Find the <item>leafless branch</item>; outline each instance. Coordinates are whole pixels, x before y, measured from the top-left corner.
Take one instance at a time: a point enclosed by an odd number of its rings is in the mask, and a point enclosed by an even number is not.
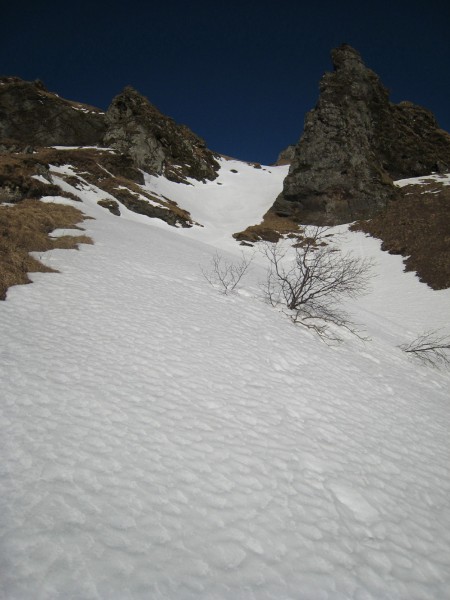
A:
[[[248,270],[253,259],[253,255],[247,257],[243,252],[240,260],[235,263],[224,258],[216,252],[211,259],[208,269],[201,267],[202,274],[205,278],[212,286],[220,289],[224,294],[228,294],[234,291]]]
[[[372,263],[367,259],[360,259],[350,254],[343,254],[332,245],[324,241],[328,230],[319,227],[305,228],[303,239],[295,245],[295,254],[293,260],[288,259],[289,249],[280,243],[273,244],[265,243],[262,250],[269,263],[267,278],[263,285],[263,291],[266,298],[273,306],[283,306],[287,308],[292,320],[314,330],[323,338],[330,337],[334,342],[339,336],[330,332],[330,324],[346,329],[357,336],[356,328],[345,311],[339,306],[343,298],[355,298],[366,291],[372,275],[371,271]]]
[[[399,346],[405,353],[410,353],[424,363],[430,365],[437,367],[450,367],[450,335],[445,335],[435,330],[424,333],[408,344],[403,344]]]

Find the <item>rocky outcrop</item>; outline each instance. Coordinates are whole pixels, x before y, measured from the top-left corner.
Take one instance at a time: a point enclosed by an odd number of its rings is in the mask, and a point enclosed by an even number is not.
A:
[[[122,93],[115,97],[106,114],[107,130],[104,140],[105,144],[121,153],[128,154],[138,167],[152,174],[165,175],[168,179],[181,182],[190,177],[199,180],[215,180],[219,166],[214,154],[207,149],[204,142],[185,126],[176,124],[174,120],[164,115],[144,97],[131,87],[127,87]]]
[[[377,159],[372,143],[374,132],[372,109],[377,106],[381,111],[388,110],[388,94],[376,75],[365,67],[358,53],[348,46],[342,46],[332,52],[334,72],[325,74],[320,83],[320,96],[317,106],[306,116],[303,136],[297,146],[289,173],[285,180],[283,192],[276,201],[274,209],[279,215],[294,216],[303,223],[336,224],[372,216],[386,206],[387,202],[395,193],[395,189],[388,175]]]
[[[405,101],[398,104],[390,104],[390,109],[388,117],[378,122],[374,141],[377,154],[384,168],[394,180],[431,174],[432,172],[443,173],[450,171],[450,135],[439,127],[434,115],[424,108]]]
[[[283,190],[272,208],[277,215],[289,217],[303,223],[335,224],[370,218],[382,211],[398,194],[391,179],[426,174],[436,170],[446,170],[450,161],[450,136],[438,128],[433,116],[426,110],[408,103],[393,105],[389,102],[388,93],[376,74],[365,66],[358,52],[346,44],[332,51],[334,71],[325,73],[320,83],[320,96],[316,107],[306,115],[303,135],[297,146]]]
[[[28,82],[16,77],[2,77],[0,81],[0,153],[33,151],[34,147],[63,146],[109,146],[125,157],[130,158],[136,167],[152,174],[163,175],[174,181],[187,183],[187,178],[202,180],[212,180],[216,178],[219,167],[217,156],[207,149],[204,141],[185,126],[176,124],[174,120],[164,115],[144,97],[130,87],[114,98],[106,114],[97,108],[63,99],[47,90],[40,81]]]
[[[168,198],[151,194],[141,187],[145,182],[143,171],[158,175],[162,174],[174,181],[188,183],[188,178],[203,180],[216,178],[219,165],[214,154],[207,149],[204,142],[188,129],[162,114],[134,89],[127,88],[113,100],[107,114],[93,107],[63,99],[48,91],[41,82],[27,82],[15,77],[2,77],[0,81],[0,203],[19,203],[26,199],[52,195],[65,196],[79,201],[79,193],[87,185],[92,185],[110,195],[99,204],[117,215],[121,212],[118,201],[129,210],[154,218],[158,218],[173,226],[190,227],[194,225],[189,213]],[[70,164],[74,174],[57,175],[64,181],[64,190],[54,180],[50,166],[58,166]],[[109,145],[115,152],[100,146]],[[65,148],[50,148],[61,145]],[[68,184],[73,191],[66,190]]]
[[[40,81],[27,82],[15,77],[0,78],[0,140],[8,140],[8,147],[13,147],[17,143],[32,146],[51,146],[55,145],[76,146],[96,145],[101,143],[106,129],[105,116],[99,109],[83,104],[66,100],[48,91]]]
[[[276,163],[275,161],[274,166],[279,166],[291,164],[295,154],[295,148],[296,148],[295,144],[292,144],[288,146],[282,151],[281,151],[278,157]]]

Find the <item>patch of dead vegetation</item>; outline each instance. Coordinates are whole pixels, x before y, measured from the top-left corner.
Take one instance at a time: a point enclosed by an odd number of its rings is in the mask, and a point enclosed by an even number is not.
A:
[[[101,181],[112,176],[121,177],[139,184],[144,184],[144,178],[142,172],[134,166],[131,159],[127,156],[114,153],[105,149],[97,148],[61,149],[43,148],[38,151],[39,160],[48,165],[62,166],[68,164],[72,165],[80,175],[87,179],[87,176],[93,177],[97,181]]]
[[[134,167],[130,158],[99,149],[83,149],[58,151],[49,149],[43,150],[45,159],[49,164],[58,165],[70,164],[83,179],[115,197],[131,211],[154,218],[159,218],[174,226],[190,227],[193,223],[188,212],[180,208],[175,202],[155,196],[139,187],[145,182],[141,171]],[[73,177],[73,184],[78,188],[80,181]]]
[[[296,238],[302,231],[298,223],[287,217],[280,216],[270,208],[269,211],[265,214],[261,223],[247,227],[244,231],[233,234],[234,238],[244,244],[251,243],[255,243],[259,241],[267,241],[276,243],[283,236]]]
[[[420,280],[436,290],[450,288],[450,188],[437,181],[423,185],[411,185],[401,188],[398,198],[390,202],[383,213],[368,221],[359,221],[350,228],[356,231],[362,231],[382,240],[382,249],[392,254],[398,254],[404,257],[405,271],[415,271]]]
[[[28,153],[9,154],[0,154],[0,203],[13,203],[20,202],[25,199],[35,198],[37,199],[46,196],[61,196],[69,198],[73,200],[79,200],[75,195],[65,192],[58,186],[52,183],[47,163],[42,158],[40,153],[32,154]],[[36,175],[48,181],[36,179]]]
[[[109,210],[112,214],[116,216],[120,216],[120,210],[118,202],[114,200],[108,199],[102,199],[98,201],[97,200],[97,204],[103,208]]]
[[[85,235],[73,236],[50,237],[49,234],[56,229],[82,229],[76,225],[86,218],[80,211],[70,206],[52,203],[45,203],[30,199],[13,206],[0,206],[0,300],[5,300],[8,288],[14,285],[30,283],[28,272],[56,272],[31,256],[29,252],[43,252],[54,248],[73,249],[78,249],[78,243],[93,243],[91,239]]]
[[[175,202],[168,199],[155,196],[144,190],[138,185],[120,176],[118,177],[111,177],[95,184],[96,185],[116,198],[130,210],[134,212],[148,216],[152,218],[159,218],[173,226],[179,225],[183,227],[191,227],[193,224],[189,213],[178,206]]]
[[[76,190],[82,190],[86,182],[95,186],[115,197],[132,211],[153,218],[159,218],[173,226],[191,227],[193,223],[189,213],[170,200],[152,195],[140,187],[145,182],[142,172],[134,166],[129,157],[98,148],[57,149],[51,148],[40,148],[31,152],[0,154],[0,203],[16,203],[28,198],[40,198],[44,196],[61,196],[80,201],[76,193],[66,192],[52,182],[51,166],[71,165],[74,171],[73,175],[57,175]]]

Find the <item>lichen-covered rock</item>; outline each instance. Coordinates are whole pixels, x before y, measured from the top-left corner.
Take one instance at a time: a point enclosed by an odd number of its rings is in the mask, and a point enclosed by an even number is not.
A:
[[[301,222],[337,224],[370,217],[385,207],[388,201],[396,192],[388,174],[383,169],[375,154],[372,142],[374,132],[373,107],[377,107],[379,111],[388,111],[388,95],[375,73],[365,67],[358,53],[345,44],[332,52],[334,71],[324,75],[320,84],[320,96],[317,106],[307,114],[303,135],[298,145],[282,192],[276,201],[274,209],[278,214],[295,217]]]
[[[16,77],[2,77],[0,81],[0,140],[13,140],[22,144],[34,146],[48,146],[59,145],[72,146],[95,145],[100,144],[106,129],[105,122],[105,115],[99,109],[83,104],[66,100],[48,91],[40,81],[30,82],[24,81]]]
[[[115,97],[106,114],[108,128],[103,142],[118,152],[129,155],[138,167],[152,174],[163,175],[174,181],[185,181],[188,177],[200,180],[215,180],[219,166],[214,154],[206,148],[205,143],[185,126],[176,124],[174,120],[164,115],[143,96],[131,87],[126,87],[122,93]]]
[[[304,223],[335,224],[373,217],[385,208],[389,201],[397,197],[397,192],[391,180],[427,174],[433,171],[448,171],[450,163],[450,135],[439,129],[433,115],[425,109],[407,102],[396,105],[390,103],[387,91],[376,74],[365,66],[358,52],[345,44],[331,51],[334,71],[325,73],[320,83],[320,96],[316,107],[307,114],[303,134],[295,150],[289,173],[284,182],[284,188],[274,204],[273,211],[280,215],[290,217]]]
[[[379,122],[374,140],[377,153],[383,166],[394,180],[431,174],[432,172],[445,173],[450,171],[450,135],[440,128],[433,114],[424,108],[405,101],[398,104],[390,104],[390,117]]]
[[[291,164],[295,154],[295,148],[296,148],[295,144],[288,145],[278,156],[277,160],[274,164],[275,166],[279,166]]]

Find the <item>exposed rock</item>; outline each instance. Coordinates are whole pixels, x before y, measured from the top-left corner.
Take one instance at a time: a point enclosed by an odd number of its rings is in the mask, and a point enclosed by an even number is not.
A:
[[[365,66],[358,52],[346,44],[332,51],[334,72],[325,73],[320,83],[320,96],[316,107],[306,115],[303,135],[295,149],[294,157],[282,192],[272,208],[278,215],[290,217],[304,223],[335,224],[373,217],[385,208],[397,195],[392,179],[428,174],[433,171],[447,171],[450,164],[450,135],[439,129],[433,115],[427,110],[406,102],[394,105],[389,102],[388,93],[376,74]]]
[[[207,149],[204,142],[185,126],[176,124],[174,120],[164,115],[145,98],[129,86],[114,99],[106,115],[97,108],[63,99],[47,90],[41,81],[27,82],[15,77],[2,77],[0,81],[0,154],[32,152],[35,147],[57,146],[84,146],[109,145],[137,168],[153,174],[163,174],[173,181],[186,182],[189,177],[199,180],[215,180],[219,166],[216,155]]]
[[[41,148],[32,154],[22,153],[13,153],[0,155],[0,203],[19,203],[28,198],[40,198],[44,196],[61,196],[80,201],[82,197],[82,193],[86,186],[92,185],[111,195],[111,199],[100,200],[100,204],[115,214],[120,215],[120,208],[115,198],[132,211],[154,218],[160,218],[172,226],[183,227],[190,227],[194,224],[188,212],[179,207],[176,203],[167,198],[151,194],[139,185],[144,183],[142,173],[133,166],[130,156],[117,155],[99,148],[58,149],[48,148]],[[72,165],[72,174],[57,173],[57,177],[72,187],[72,191],[63,190],[58,184],[50,167],[65,165]]]
[[[444,173],[450,171],[450,135],[439,127],[434,115],[426,109],[408,102],[402,102],[396,105],[390,104],[390,118],[378,121],[376,135],[374,140],[377,153],[383,166],[394,180],[431,174],[433,172]]]
[[[281,151],[278,157],[276,163],[275,161],[274,166],[279,166],[291,164],[295,154],[295,148],[296,148],[295,144],[293,144],[288,146],[282,151]]]
[[[289,173],[284,182],[284,189],[273,206],[276,213],[285,216],[294,216],[303,223],[332,224],[342,223],[373,216],[386,206],[388,200],[394,196],[396,191],[390,178],[377,159],[372,142],[375,133],[374,126],[373,110],[378,108],[378,113],[389,111],[387,91],[373,72],[365,67],[358,53],[345,44],[332,52],[334,72],[324,74],[320,84],[320,97],[316,108],[307,113],[303,135],[296,149]]]
[[[106,209],[110,211],[113,215],[118,216],[120,216],[120,210],[118,202],[114,200],[108,199],[102,199],[97,202],[97,204]]]
[[[144,97],[131,87],[127,87],[122,93],[115,97],[106,114],[108,129],[104,139],[105,144],[122,153],[129,155],[138,167],[152,174],[163,175],[174,181],[185,181],[189,177],[199,180],[215,180],[219,166],[214,154],[206,148],[205,143],[185,126],[176,124],[174,120],[164,115]]]
[[[176,227],[190,227],[194,224],[188,213],[168,198],[154,196],[140,187],[144,182],[143,169],[151,173],[162,174],[175,181],[187,181],[187,177],[199,179],[215,179],[219,165],[202,140],[185,127],[164,116],[143,97],[130,87],[114,99],[107,116],[98,109],[59,98],[56,94],[50,93],[40,81],[26,82],[16,77],[3,77],[0,82],[0,203],[18,203],[28,198],[39,198],[50,195],[61,195],[79,201],[80,192],[88,185],[93,185],[109,194],[131,210],[166,222]],[[55,183],[49,165],[57,166],[72,165],[73,174],[58,174],[58,178],[73,189],[69,192]],[[120,216],[120,208],[117,201],[110,199],[105,207]],[[105,139],[117,152],[97,148],[83,147],[103,145]],[[47,146],[65,146],[63,150]],[[73,149],[66,146],[81,147]]]
[[[192,227],[193,223],[188,212],[182,209],[174,202],[167,199],[161,199],[143,190],[139,190],[130,183],[126,188],[123,181],[110,180],[102,185],[102,189],[107,191],[121,202],[125,207],[134,212],[140,214],[153,218],[157,218],[162,220],[172,226],[187,228]]]
[[[47,91],[41,81],[27,82],[15,77],[5,77],[0,79],[0,137],[6,150],[12,146],[11,141],[6,145],[5,140],[13,140],[20,145],[43,146],[64,145],[68,146],[95,145],[100,144],[106,129],[105,122],[105,115],[99,109],[83,104],[62,99],[55,94]]]

